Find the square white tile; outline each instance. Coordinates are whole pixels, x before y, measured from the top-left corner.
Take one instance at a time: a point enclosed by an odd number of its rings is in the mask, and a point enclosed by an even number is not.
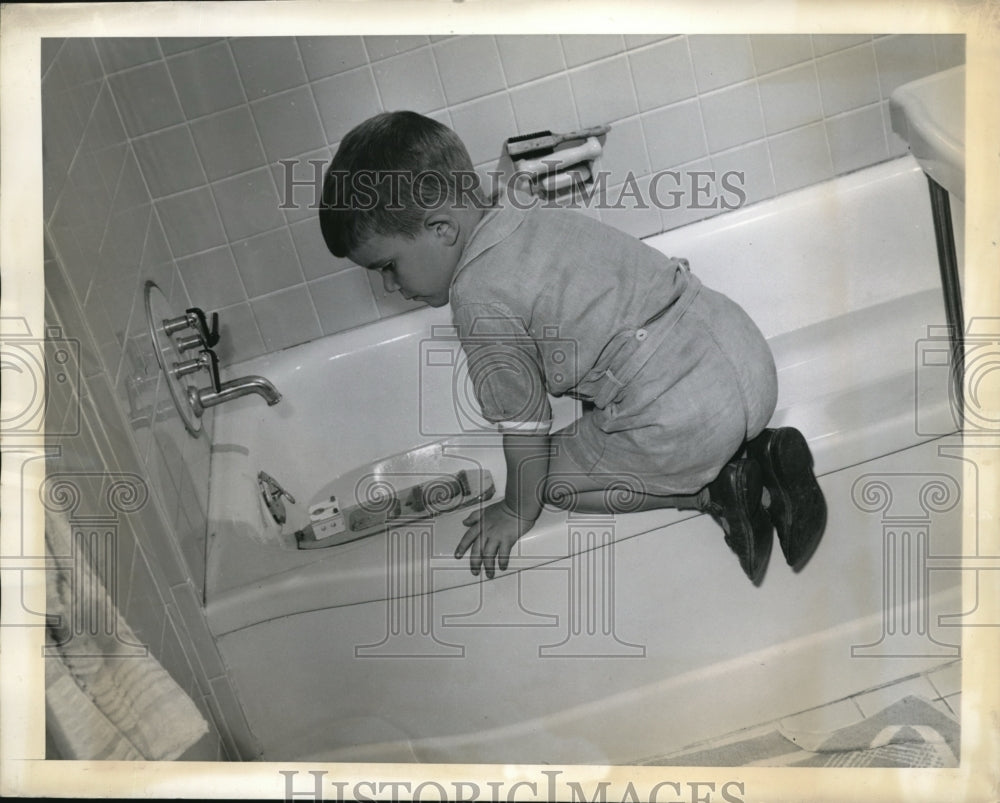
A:
[[[876,68],[874,49],[869,42],[816,60],[816,65],[824,113],[828,116],[870,104],[880,99],[878,74]]]
[[[216,310],[247,299],[236,264],[228,246],[224,246],[178,260],[177,265],[183,282],[192,303],[206,310]]]
[[[125,127],[130,136],[136,136],[183,122],[184,117],[165,63],[159,61],[110,76],[109,81]]]
[[[221,179],[266,165],[266,160],[249,107],[244,104],[232,109],[201,118],[190,124],[191,133],[207,177],[211,180]]]
[[[824,125],[820,122],[771,137],[768,141],[774,174],[776,191],[782,193],[831,178],[834,173]]]
[[[638,107],[627,57],[623,55],[590,65],[570,73],[571,84],[581,124],[585,126],[607,124],[637,113]]]
[[[304,86],[251,103],[251,109],[267,159],[271,162],[294,156],[323,147],[327,143],[310,87]]]
[[[295,285],[301,284],[304,280],[291,237],[286,226],[270,232],[233,243],[231,247],[244,286],[250,299]]]
[[[182,125],[134,139],[133,145],[138,163],[153,198],[158,198],[205,184],[207,180],[201,166],[188,126]]]
[[[682,37],[675,37],[628,55],[639,108],[643,111],[656,108],[694,96],[697,92],[693,69],[686,39]]]
[[[765,133],[761,110],[761,102],[756,80],[727,87],[717,92],[701,96],[700,101],[706,136],[710,153],[720,151],[761,138]]]
[[[387,111],[408,109],[423,113],[438,109],[445,105],[445,99],[438,75],[436,66],[429,48],[422,48],[378,62],[371,67],[381,96],[383,106]]]
[[[226,109],[244,103],[246,99],[228,44],[222,41],[209,46],[185,52],[168,59],[167,64],[185,114],[190,119]]]
[[[825,123],[832,156],[834,173],[841,174],[873,164],[888,158],[888,152],[880,103],[827,119]]]
[[[324,334],[330,334],[341,331],[379,319],[379,311],[374,299],[364,268],[351,268],[329,276],[310,282],[308,288],[313,300]]]
[[[300,59],[296,42],[293,37],[251,37],[229,40],[246,96],[252,101],[278,92],[305,84],[307,80],[305,70]]]
[[[326,246],[318,221],[310,219],[295,222],[288,227],[306,280],[319,278],[355,267],[349,259],[335,257]]]
[[[617,122],[606,136],[603,151],[596,165],[597,170],[609,172],[608,185],[616,185],[622,183],[628,174],[643,176],[649,174],[650,168],[641,123],[638,117]]]
[[[772,197],[775,193],[775,185],[767,143],[763,140],[738,147],[712,156],[712,164],[716,174],[719,204],[729,208],[736,208]]]
[[[461,103],[493,93],[506,87],[497,47],[492,37],[486,36],[452,38],[434,46],[433,51],[445,96],[449,104]]]
[[[661,229],[660,210],[653,201],[650,190],[651,177],[646,176],[639,178],[630,178],[622,185],[609,188],[606,196],[607,204],[601,206],[599,212],[601,221],[636,237],[643,237],[658,233]]]
[[[283,226],[285,219],[279,207],[280,199],[275,188],[271,172],[267,167],[213,183],[212,189],[225,230],[230,242],[265,232]]]
[[[513,86],[532,80],[552,75],[566,68],[558,35],[533,34],[535,35],[499,35],[495,37],[508,87]]]
[[[516,123],[516,132],[524,134],[540,130],[549,130],[557,132],[576,130],[579,125],[568,76],[558,75],[511,89],[509,95],[513,106]]]
[[[314,339],[323,334],[308,290],[304,284],[266,296],[251,300],[251,306],[263,339],[266,352],[274,351]]]
[[[66,39],[55,59],[52,69],[59,69],[64,87],[69,88],[100,79],[104,77],[104,71],[93,40],[89,38],[74,38]]]
[[[665,107],[642,115],[641,120],[651,167],[654,171],[686,163],[707,155],[708,151],[703,131],[702,120],[698,100],[693,99]]]
[[[754,77],[754,67],[753,58],[748,35],[691,35],[688,39],[696,80],[700,91],[704,92]]]
[[[810,62],[805,64],[774,72],[758,80],[766,130],[768,134],[778,133],[823,119],[818,82],[814,65]]]
[[[224,366],[256,357],[265,352],[263,341],[249,303],[243,302],[219,309],[221,338],[216,350],[220,363]]]
[[[336,143],[352,128],[383,109],[371,70],[365,67],[349,71],[312,83],[312,89],[325,132],[326,144]]]
[[[813,48],[809,34],[757,34],[750,36],[750,40],[757,74],[759,76],[769,72],[813,59]]]
[[[499,157],[504,140],[515,133],[517,128],[509,99],[506,94],[499,94],[453,108],[451,112],[455,132],[461,137],[467,148],[474,164]]]
[[[158,200],[155,205],[174,258],[207,250],[226,242],[226,237],[210,189],[205,187]]]
[[[297,37],[299,50],[309,79],[314,80],[332,75],[367,64],[367,56],[362,37],[358,36],[314,36],[314,37]]]

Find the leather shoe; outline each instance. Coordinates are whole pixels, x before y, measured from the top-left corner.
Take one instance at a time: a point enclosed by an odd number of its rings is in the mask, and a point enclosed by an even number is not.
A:
[[[770,498],[767,511],[776,529],[780,545],[787,562],[796,572],[802,569],[815,551],[824,532],[827,518],[827,507],[823,494],[813,473],[813,458],[806,440],[799,430],[789,427],[766,430],[747,444],[747,453],[759,463]]]
[[[762,505],[763,482],[761,469],[755,460],[746,458],[732,461],[725,466],[715,480],[708,485],[709,499],[705,509],[721,526],[725,534],[725,541],[738,556],[742,569],[754,585],[759,585],[765,573],[773,544],[773,525]]]

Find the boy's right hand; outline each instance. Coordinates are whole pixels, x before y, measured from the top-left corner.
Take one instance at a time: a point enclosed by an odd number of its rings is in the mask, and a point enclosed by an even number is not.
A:
[[[487,577],[493,579],[495,571],[495,563],[503,572],[508,567],[510,551],[518,539],[532,528],[534,522],[520,518],[507,508],[506,504],[501,500],[479,511],[475,511],[464,519],[462,523],[469,527],[458,545],[454,554],[456,559],[460,559],[471,547],[470,560],[470,568],[473,575],[478,576],[481,567],[485,568]]]

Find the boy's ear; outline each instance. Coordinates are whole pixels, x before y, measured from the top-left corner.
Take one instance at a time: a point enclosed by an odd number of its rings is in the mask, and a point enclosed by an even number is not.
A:
[[[432,231],[436,236],[441,237],[446,245],[453,245],[457,242],[460,232],[460,226],[457,219],[453,215],[443,212],[436,212],[428,216],[424,223],[425,227]]]

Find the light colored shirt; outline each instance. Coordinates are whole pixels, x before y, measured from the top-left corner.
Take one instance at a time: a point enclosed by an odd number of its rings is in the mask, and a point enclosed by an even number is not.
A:
[[[470,376],[485,418],[504,430],[547,431],[552,421],[546,391],[555,396],[570,394],[593,402],[593,383],[588,377],[599,361],[606,363],[614,357],[607,349],[629,348],[624,340],[679,299],[693,279],[680,260],[671,259],[628,234],[574,211],[537,206],[527,210],[511,205],[488,210],[471,235],[451,285],[450,301],[455,325],[467,356]]]

